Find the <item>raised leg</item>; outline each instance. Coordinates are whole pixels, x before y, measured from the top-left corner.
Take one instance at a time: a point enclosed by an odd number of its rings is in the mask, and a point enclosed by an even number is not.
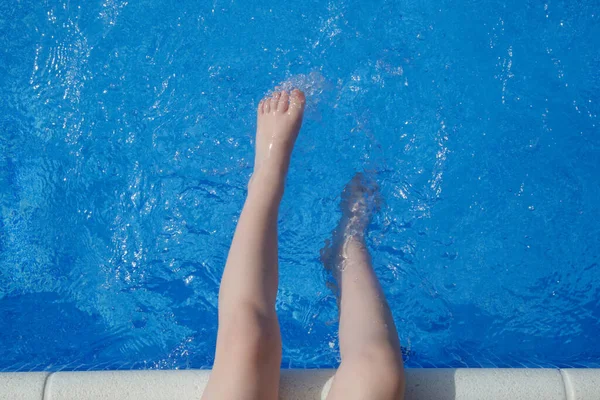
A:
[[[375,183],[370,182],[363,174],[357,174],[344,189],[342,204],[343,217],[334,234],[331,247],[324,249],[323,254],[325,265],[330,268],[339,286],[340,322],[339,333],[341,357],[341,364],[335,376],[328,400],[393,400],[402,399],[404,391],[404,378],[400,344],[396,328],[389,308],[377,278],[372,267],[369,253],[364,240],[364,232],[368,225],[373,211],[377,206]]]
[[[261,100],[258,109],[255,168],[249,185],[247,198],[236,229],[222,279],[219,296],[219,326],[214,367],[203,400],[277,400],[281,357],[281,339],[275,308],[278,280],[277,224],[279,204],[283,194],[285,180],[294,143],[301,126],[305,99],[302,92],[295,90],[290,95],[285,92],[275,92],[272,97]]]

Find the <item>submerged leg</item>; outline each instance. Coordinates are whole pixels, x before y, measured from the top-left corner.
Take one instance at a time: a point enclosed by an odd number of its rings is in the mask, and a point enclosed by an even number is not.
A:
[[[364,232],[369,224],[375,201],[376,192],[373,184],[369,185],[363,174],[357,174],[344,189],[342,204],[343,217],[334,234],[332,247],[323,251],[326,266],[330,268],[339,285],[340,295],[340,325],[339,329],[341,364],[335,376],[328,400],[396,400],[402,398],[404,390],[404,378],[400,344],[394,321],[378,280],[374,272],[364,238]]]
[[[249,185],[247,198],[236,229],[222,278],[219,296],[219,326],[214,367],[203,400],[277,400],[281,357],[281,339],[275,308],[278,280],[277,224],[279,204],[283,194],[284,184],[294,143],[301,126],[304,106],[304,94],[296,89],[289,95],[285,92],[275,92],[272,97],[261,100],[258,108],[255,168]]]

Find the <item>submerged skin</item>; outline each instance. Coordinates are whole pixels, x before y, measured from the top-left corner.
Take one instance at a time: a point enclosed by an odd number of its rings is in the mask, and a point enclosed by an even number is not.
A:
[[[257,111],[256,151],[253,175],[249,184],[247,197],[234,236],[221,283],[219,297],[219,326],[214,367],[202,400],[278,400],[281,354],[281,337],[275,306],[278,283],[278,255],[277,226],[279,206],[294,144],[301,127],[306,97],[300,90],[290,92],[277,92],[260,102]],[[371,265],[363,234],[371,215],[366,203],[374,192],[367,189],[362,175],[358,175],[345,188],[342,206],[344,216],[334,234],[332,245],[323,251],[323,256],[338,282],[340,299],[340,347],[342,361],[327,399],[347,399],[394,400],[402,398],[404,387],[403,367],[398,336],[391,314]]]

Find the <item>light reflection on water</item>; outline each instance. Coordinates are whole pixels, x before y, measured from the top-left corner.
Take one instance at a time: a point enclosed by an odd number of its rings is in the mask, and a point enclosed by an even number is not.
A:
[[[340,189],[358,171],[374,171],[385,202],[372,225],[369,240],[377,271],[393,308],[409,366],[598,366],[600,351],[595,337],[599,328],[598,243],[598,121],[598,19],[593,2],[528,5],[509,0],[484,4],[340,1],[259,5],[241,2],[24,2],[0,4],[0,71],[4,79],[0,111],[0,344],[0,370],[210,367],[215,337],[218,284],[251,171],[255,104],[270,89],[300,87],[307,93],[307,117],[296,147],[280,219],[281,284],[278,303],[284,339],[284,367],[332,366],[337,363],[336,303],[327,286],[318,252],[337,222]]]

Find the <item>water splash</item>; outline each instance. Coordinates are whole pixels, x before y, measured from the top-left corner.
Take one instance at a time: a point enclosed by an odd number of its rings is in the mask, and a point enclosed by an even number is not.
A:
[[[332,88],[332,86],[326,79],[320,71],[314,71],[307,74],[302,74],[292,75],[277,85],[274,90],[277,91],[282,91],[284,90],[289,92],[294,89],[298,89],[303,91],[307,99],[306,104],[307,110],[314,110],[323,99],[324,93],[327,90]]]

